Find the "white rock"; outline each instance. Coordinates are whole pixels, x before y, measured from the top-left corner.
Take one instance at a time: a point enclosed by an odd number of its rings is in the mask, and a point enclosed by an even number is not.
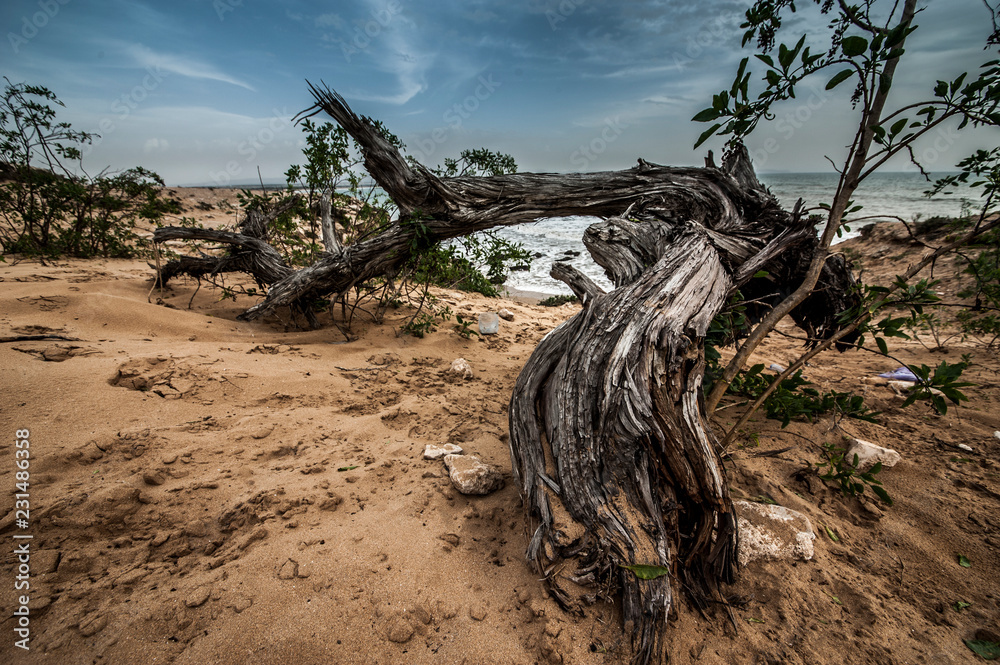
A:
[[[496,313],[491,312],[479,314],[478,320],[479,334],[484,335],[497,334],[499,329],[499,317]]]
[[[747,501],[734,501],[740,537],[737,556],[741,567],[757,559],[798,559],[808,561],[814,556],[814,542],[816,537],[808,517],[801,513],[782,506],[761,504]]]
[[[993,437],[999,440],[1000,440],[1000,431],[995,431]]]
[[[447,443],[443,444],[426,444],[423,454],[424,459],[431,460],[437,460],[451,454],[463,454],[463,449],[456,444]]]
[[[973,452],[973,448],[972,447],[967,445],[968,444],[957,444],[957,447],[964,451],[969,452]]]
[[[498,313],[499,318],[508,321],[514,321],[514,314],[506,309],[501,309]]]
[[[444,461],[449,471],[451,481],[458,491],[464,494],[486,495],[500,488],[504,485],[504,478],[499,468],[485,463],[478,456],[450,454],[444,457]]]
[[[881,447],[866,441],[855,438],[849,445],[845,454],[845,461],[852,464],[854,455],[858,456],[857,470],[866,471],[880,461],[884,468],[890,468],[896,465],[901,459],[900,454],[893,450]]]
[[[472,369],[468,362],[463,358],[458,358],[453,361],[450,367],[450,372],[462,378],[467,379],[472,378],[474,374]]]

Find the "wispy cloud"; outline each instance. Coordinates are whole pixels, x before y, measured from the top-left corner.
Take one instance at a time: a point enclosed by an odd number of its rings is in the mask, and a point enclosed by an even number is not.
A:
[[[151,67],[160,69],[186,77],[218,81],[241,87],[256,92],[255,88],[246,82],[231,76],[219,70],[210,64],[187,57],[173,54],[157,52],[141,44],[123,44],[122,49],[126,56],[130,57],[136,66],[143,68]]]

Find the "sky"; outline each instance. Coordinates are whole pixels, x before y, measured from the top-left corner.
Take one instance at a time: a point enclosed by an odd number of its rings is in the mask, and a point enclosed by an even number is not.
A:
[[[431,167],[467,148],[485,147],[513,155],[521,171],[574,172],[629,168],[639,159],[662,164],[701,165],[707,149],[721,150],[723,139],[714,139],[694,151],[694,141],[706,126],[689,120],[721,90],[729,88],[741,58],[752,53],[740,47],[746,0],[536,0],[505,2],[481,0],[270,0],[174,0],[156,3],[127,0],[5,0],[0,7],[0,70],[10,81],[48,86],[64,103],[57,116],[77,129],[100,134],[83,159],[87,172],[143,166],[157,172],[171,185],[229,185],[256,182],[279,183],[288,165],[302,162],[303,133],[292,117],[313,103],[305,81],[324,82],[343,95],[357,113],[379,119],[407,145],[407,152]],[[823,76],[778,109],[775,120],[760,127],[747,143],[760,172],[832,172],[829,160],[842,161],[857,124],[847,84],[827,94]],[[891,103],[904,104],[928,98],[935,79],[951,79],[991,58],[983,49],[991,22],[981,0],[925,0],[896,77]],[[974,149],[1000,145],[1000,130],[956,131],[954,124],[928,137],[915,151],[931,170],[948,170]],[[824,46],[826,20],[805,0],[785,25],[785,42],[807,33],[815,49]],[[894,170],[912,169],[904,160],[887,165]]]

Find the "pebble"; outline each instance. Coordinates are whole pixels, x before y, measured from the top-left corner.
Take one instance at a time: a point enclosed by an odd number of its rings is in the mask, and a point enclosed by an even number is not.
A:
[[[816,536],[806,515],[782,506],[762,504],[746,501],[734,501],[740,536],[739,540],[738,559],[741,566],[758,559],[792,559],[811,560],[814,554],[814,544]]]
[[[506,321],[514,321],[514,314],[506,309],[501,309],[498,313],[498,317]]]
[[[854,455],[858,455],[858,463],[856,468],[861,471],[866,471],[874,466],[878,461],[882,463],[883,468],[890,468],[896,465],[901,459],[900,454],[893,450],[876,445],[860,439],[854,439],[849,445],[845,455],[845,461],[852,462]]]
[[[205,586],[195,589],[185,600],[185,605],[190,608],[198,607],[205,603],[211,595],[211,587]]]
[[[297,562],[291,559],[287,559],[278,571],[278,579],[287,580],[293,579],[298,576],[298,569],[299,567]]]
[[[504,483],[503,475],[497,467],[484,463],[478,456],[450,454],[445,456],[444,460],[449,472],[451,482],[460,493],[470,495],[486,495],[502,487]]]
[[[423,456],[425,460],[435,460],[440,459],[450,454],[463,454],[463,449],[456,444],[446,443],[444,444],[427,444],[424,449]]]
[[[165,478],[163,474],[156,470],[147,470],[142,473],[142,478],[145,484],[153,486],[157,486],[161,485],[165,482]]]
[[[469,363],[463,358],[458,358],[452,362],[449,370],[452,374],[464,379],[471,379],[474,375],[473,371]]]
[[[397,643],[404,643],[410,640],[414,633],[413,627],[406,621],[402,618],[397,618],[391,624],[387,632],[387,638],[391,641]]]
[[[973,452],[973,448],[972,447],[967,445],[968,444],[957,444],[957,447],[962,450],[968,452]]]

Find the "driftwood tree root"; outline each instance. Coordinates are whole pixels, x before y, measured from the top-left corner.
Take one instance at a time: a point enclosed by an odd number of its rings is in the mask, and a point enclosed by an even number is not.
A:
[[[357,116],[339,95],[325,87],[310,86],[317,103],[302,115],[329,114],[361,145],[367,171],[397,204],[400,217],[375,236],[329,253],[309,267],[274,278],[264,299],[240,315],[245,320],[259,319],[286,305],[323,295],[344,293],[355,284],[396,271],[410,257],[418,229],[423,240],[443,240],[498,226],[569,215],[590,215],[604,219],[588,228],[583,242],[616,287],[608,294],[567,264],[555,264],[551,274],[569,285],[582,301],[583,310],[543,338],[520,374],[509,408],[511,463],[531,526],[526,558],[545,576],[557,600],[573,610],[573,599],[564,582],[618,589],[636,664],[662,659],[666,623],[681,583],[701,608],[735,577],[738,536],[724,470],[704,408],[701,384],[705,369],[704,340],[710,323],[738,289],[755,295],[759,308],[800,282],[805,269],[798,256],[811,256],[816,242],[814,226],[796,211],[786,212],[758,181],[744,148],[725,156],[722,167],[676,168],[643,162],[625,171],[583,174],[517,174],[487,177],[439,178],[420,165],[407,162],[369,119]],[[840,303],[852,302],[850,274],[844,261],[829,260],[817,296],[796,311],[797,320],[820,337],[835,331]],[[634,565],[657,565],[666,575],[639,580]],[[235,236],[230,242],[252,253],[268,253]]]

